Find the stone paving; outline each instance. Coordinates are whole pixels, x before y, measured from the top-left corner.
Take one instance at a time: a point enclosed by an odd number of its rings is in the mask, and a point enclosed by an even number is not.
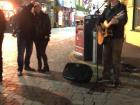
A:
[[[62,72],[66,63],[69,62],[68,56],[74,48],[74,29],[72,28],[63,28],[61,29],[54,29],[52,32],[52,37],[47,50],[49,61],[50,68],[51,70],[50,74],[43,74],[36,72],[32,72],[24,71],[24,73],[22,77],[18,77],[17,74],[16,67],[17,69],[16,56],[17,52],[16,51],[16,39],[9,35],[5,35],[4,43],[3,48],[4,70],[4,71],[3,75],[4,79],[2,84],[0,84],[0,105],[140,105],[140,89],[138,88],[131,87],[124,85],[123,86],[119,88],[105,87],[101,86],[91,90],[90,89],[95,86],[92,82],[85,84],[72,83],[72,82],[65,80],[62,76]],[[36,59],[36,53],[34,49],[33,54],[31,60],[31,66],[35,68],[37,67]],[[71,30],[72,31],[67,31],[67,30]],[[65,36],[68,35],[70,36]]]

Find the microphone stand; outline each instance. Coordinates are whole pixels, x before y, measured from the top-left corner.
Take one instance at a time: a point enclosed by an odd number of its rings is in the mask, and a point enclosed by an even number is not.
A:
[[[96,10],[94,15],[96,15],[100,13],[100,9],[106,4],[106,1],[104,1],[104,3]]]
[[[95,24],[95,29],[93,31],[93,48],[96,48],[92,50],[96,50],[94,51],[96,52],[92,51],[94,52],[93,55],[93,59],[94,57],[96,58],[92,60],[94,61],[92,62],[96,64],[96,80],[92,87],[89,91],[88,93],[90,93],[90,91],[91,91],[95,90],[93,91],[98,90],[104,92],[105,90],[103,86],[103,82],[104,82],[106,81],[99,80],[99,74],[98,69],[99,71],[98,66],[98,62],[99,64],[98,59],[98,50],[97,35],[97,23],[96,21]],[[99,11],[102,6],[103,7],[106,3],[105,1],[100,7],[100,8],[98,8],[94,15],[97,16],[97,21],[98,21],[100,11]]]

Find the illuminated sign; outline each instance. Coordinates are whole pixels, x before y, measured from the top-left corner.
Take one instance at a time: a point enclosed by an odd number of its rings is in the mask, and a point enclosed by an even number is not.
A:
[[[84,5],[85,4],[88,4],[89,2],[89,0],[83,0]]]

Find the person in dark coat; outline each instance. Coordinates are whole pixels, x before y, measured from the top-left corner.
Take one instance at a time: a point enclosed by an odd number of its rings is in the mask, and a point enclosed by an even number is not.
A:
[[[106,29],[107,34],[105,38],[104,37],[103,50],[103,71],[102,76],[103,74],[103,79],[112,80],[116,87],[120,85],[120,73],[121,67],[120,63],[121,59],[121,55],[124,39],[124,30],[125,24],[126,24],[128,19],[127,14],[127,10],[125,5],[123,4],[118,0],[108,0],[108,5],[105,9],[100,17],[100,23],[102,23]]]
[[[50,19],[49,18],[48,14],[42,12],[41,8],[41,4],[37,2],[34,5],[33,12],[35,17],[35,21],[34,19],[35,23],[36,31],[34,39],[35,44],[37,53],[38,67],[38,71],[41,72],[47,72],[45,71],[49,72],[48,57],[47,59],[46,50],[47,46],[50,39],[51,27]],[[43,62],[44,66],[42,70],[42,61],[41,61],[43,58]]]
[[[18,56],[17,58],[18,66],[18,75],[21,76],[22,76],[23,66],[25,70],[31,70],[29,71],[35,70],[30,67],[30,60],[32,52],[33,46],[33,38],[35,33],[34,22],[33,24],[34,17],[31,11],[34,4],[33,4],[34,2],[31,3],[26,6],[23,6],[21,11],[18,13],[16,14],[14,21],[15,19],[14,26],[14,33],[16,33],[17,39]],[[24,53],[25,55],[25,60],[24,57]],[[26,50],[26,54],[25,52]]]
[[[2,45],[4,36],[4,32],[6,29],[6,20],[3,10],[0,10],[0,82],[2,82],[2,77],[3,79],[2,75],[3,69],[3,64],[2,51]]]

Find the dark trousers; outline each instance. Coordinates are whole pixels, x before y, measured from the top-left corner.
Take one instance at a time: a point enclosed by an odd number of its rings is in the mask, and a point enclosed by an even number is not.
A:
[[[21,37],[20,35],[17,35],[17,41],[18,55],[17,59],[18,65],[18,71],[22,71],[23,69],[24,64],[26,65],[24,66],[29,66],[30,64],[30,60],[32,52],[33,46],[33,40]],[[25,54],[25,58],[24,60],[24,56]],[[25,52],[26,50],[26,54]]]
[[[44,68],[45,69],[49,69],[48,62],[47,54],[46,53],[46,49],[48,44],[48,40],[47,39],[43,39],[37,38],[33,41],[35,42],[37,57],[38,63],[38,69],[39,71],[42,67],[42,60],[43,58]]]
[[[115,73],[113,74],[115,78],[113,78],[117,81],[119,81],[121,67],[120,63],[121,59],[121,55],[123,44],[124,39],[123,38],[121,39],[110,39],[106,40],[106,42],[103,46],[103,65],[104,67],[102,75],[103,75],[103,78],[110,79],[110,78],[112,74],[111,72]],[[113,70],[113,71],[110,70],[114,69]]]
[[[0,35],[0,78],[2,78],[3,67],[3,63],[2,52],[2,45],[4,36],[2,35]]]

